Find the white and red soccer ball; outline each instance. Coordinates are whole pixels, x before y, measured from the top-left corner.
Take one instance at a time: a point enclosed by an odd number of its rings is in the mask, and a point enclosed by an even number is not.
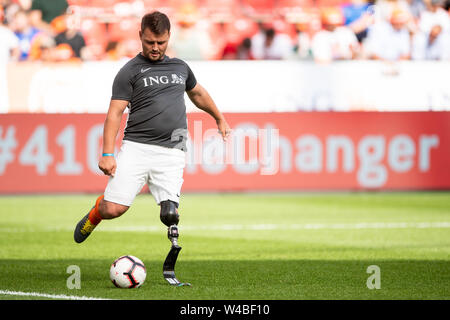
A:
[[[135,288],[140,287],[144,283],[146,276],[146,270],[144,265],[142,261],[138,258],[134,256],[129,255],[125,255],[120,257],[113,262],[110,269],[110,278],[113,283],[116,287],[123,288]]]

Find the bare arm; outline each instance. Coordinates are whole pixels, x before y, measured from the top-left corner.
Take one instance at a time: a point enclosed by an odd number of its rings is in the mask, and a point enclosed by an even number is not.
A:
[[[195,87],[191,90],[187,92],[188,96],[193,103],[200,109],[206,112],[212,116],[215,120],[217,124],[220,133],[225,142],[230,132],[230,128],[225,119],[222,113],[220,112],[215,103],[207,91],[201,85],[197,83]]]
[[[103,134],[103,153],[108,153],[113,154],[114,152],[115,143],[120,125],[122,119],[123,113],[128,104],[128,101],[122,100],[111,100],[107,115],[105,120]],[[102,157],[99,162],[99,168],[103,171],[105,175],[114,175],[116,167],[116,163],[114,157],[110,156]]]

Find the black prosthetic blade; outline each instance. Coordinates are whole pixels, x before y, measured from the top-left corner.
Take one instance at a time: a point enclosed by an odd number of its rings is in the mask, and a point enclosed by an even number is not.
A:
[[[173,245],[170,250],[164,262],[163,267],[163,274],[164,278],[168,281],[170,285],[177,286],[189,286],[192,284],[188,283],[183,283],[181,282],[176,278],[174,270],[177,259],[179,253],[182,248],[181,247],[177,245]]]

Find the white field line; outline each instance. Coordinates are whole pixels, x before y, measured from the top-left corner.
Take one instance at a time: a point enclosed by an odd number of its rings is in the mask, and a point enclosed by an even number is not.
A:
[[[0,290],[0,295],[21,296],[33,297],[40,298],[59,299],[68,300],[110,300],[108,299],[91,297],[81,296],[77,296],[58,294],[51,294],[32,292],[11,291],[9,290]]]
[[[344,224],[290,224],[286,225],[280,224],[264,224],[242,225],[233,224],[196,226],[180,226],[179,229],[185,231],[199,231],[206,230],[229,231],[251,230],[255,231],[262,230],[310,230],[333,229],[391,229],[422,228],[450,228],[450,222],[431,222],[409,223],[405,222],[395,223],[386,223],[381,222],[377,223],[366,223]],[[158,231],[163,230],[159,227],[145,226],[126,226],[108,227],[106,226],[101,230],[106,231],[138,231],[145,232]]]
[[[319,224],[315,223],[307,224],[253,224],[245,225],[233,224],[211,225],[180,225],[179,229],[185,231],[201,231],[205,230],[224,231],[238,231],[242,230],[251,231],[286,230],[348,230],[371,229],[414,229],[437,228],[450,228],[450,222],[442,221],[440,222],[375,222],[353,223],[325,224]],[[105,224],[99,226],[98,231],[113,232],[117,231],[122,232],[158,232],[165,231],[165,226],[109,226]],[[40,228],[28,227],[18,228],[0,227],[0,232],[11,233],[32,232],[73,231],[73,227],[54,227]]]

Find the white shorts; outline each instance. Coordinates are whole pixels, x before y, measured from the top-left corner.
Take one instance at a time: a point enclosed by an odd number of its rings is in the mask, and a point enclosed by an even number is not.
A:
[[[114,177],[110,177],[104,195],[104,200],[124,205],[130,206],[136,196],[142,189],[145,183],[147,183],[150,191],[158,205],[161,201],[170,200],[179,203],[180,192],[183,181],[183,172],[185,165],[185,153],[181,150],[123,140],[122,146],[116,158],[117,167]]]

